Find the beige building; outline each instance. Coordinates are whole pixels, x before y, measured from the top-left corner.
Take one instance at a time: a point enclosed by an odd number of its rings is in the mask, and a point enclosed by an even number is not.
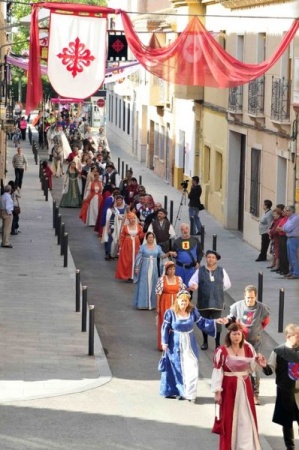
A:
[[[122,83],[107,85],[107,132],[111,141],[133,154],[173,186],[179,187],[183,178],[199,175],[203,189],[203,201],[207,210],[227,228],[241,231],[245,240],[255,246],[259,247],[258,224],[264,198],[270,199],[274,204],[299,202],[297,180],[297,117],[292,104],[293,94],[299,98],[299,89],[296,74],[299,69],[298,38],[295,38],[289,48],[275,65],[262,77],[246,85],[230,89],[173,86],[151,75],[142,68]],[[260,0],[229,0],[225,2],[174,1],[170,2],[159,2],[159,8],[169,15],[152,15],[153,9],[146,11],[147,2],[138,2],[140,12],[148,12],[143,16],[132,15],[136,29],[142,31],[142,41],[148,44],[154,30],[162,46],[177,38],[177,33],[185,28],[191,14],[199,14],[208,30],[213,32],[216,39],[232,56],[247,63],[257,64],[270,57],[278,46],[282,37],[292,24],[290,17],[298,17],[298,2],[278,3],[265,1],[262,7]],[[127,10],[138,11],[132,8]]]

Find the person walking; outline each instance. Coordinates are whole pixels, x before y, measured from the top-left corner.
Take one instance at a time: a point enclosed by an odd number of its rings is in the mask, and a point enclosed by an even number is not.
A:
[[[26,171],[28,167],[28,162],[26,156],[23,154],[21,146],[17,148],[17,153],[13,156],[12,163],[13,167],[15,171],[15,183],[21,190],[23,179],[24,171]]]
[[[4,192],[1,198],[1,203],[0,205],[2,221],[2,240],[1,247],[6,248],[13,248],[9,241],[12,227],[13,215],[13,208],[14,210],[13,200],[11,194],[12,189],[10,185],[6,185],[4,188]]]
[[[166,310],[172,307],[175,301],[175,299],[178,293],[186,288],[182,281],[181,277],[175,275],[175,263],[172,261],[167,261],[164,266],[164,271],[163,275],[159,278],[155,289],[156,297],[156,320],[158,336],[158,350],[162,350],[161,335],[161,328]]]
[[[178,293],[175,300],[174,305],[165,312],[164,319],[161,330],[162,342],[162,348],[165,353],[167,361],[165,371],[161,373],[160,391],[160,395],[166,398],[171,398],[175,397],[179,400],[188,400],[195,403],[197,391],[198,373],[198,361],[199,353],[194,332],[195,324],[200,330],[204,330],[212,336],[216,335],[216,323],[222,323],[223,319],[211,320],[203,318],[198,311],[190,302],[191,297],[190,292],[183,290]]]
[[[21,135],[23,141],[26,140],[27,121],[26,120],[24,116],[23,116],[20,121],[20,125]]]
[[[202,259],[203,255],[202,245],[198,239],[190,235],[190,226],[186,223],[182,223],[180,227],[181,236],[175,240],[172,249],[175,253],[176,263],[176,275],[181,277],[185,285],[188,285],[190,279],[198,268]]]
[[[208,250],[206,253],[206,265],[200,266],[193,275],[188,283],[190,290],[194,291],[198,289],[198,294],[197,307],[204,318],[211,319],[217,319],[221,317],[222,312],[224,309],[224,292],[232,286],[228,275],[224,268],[218,266],[217,261],[221,259],[220,254],[212,250]],[[215,340],[215,348],[219,347],[220,343],[221,326],[217,324],[217,332]],[[208,336],[203,330],[203,343],[201,347],[202,350],[208,350]]]
[[[249,375],[254,371],[257,364],[256,359],[256,354],[252,346],[246,341],[242,326],[234,322],[228,327],[228,331],[225,337],[225,344],[219,347],[216,351],[214,357],[214,368],[212,374],[211,390],[214,394],[214,399],[216,404],[220,405],[220,411],[219,415],[221,418],[224,432],[219,437],[219,450],[230,450],[234,449],[251,450],[261,450],[258,434],[257,419],[253,396],[253,393]]]
[[[282,426],[284,442],[287,450],[295,450],[293,423],[295,420],[299,426],[298,394],[299,368],[299,326],[294,324],[288,324],[285,329],[285,343],[275,348],[270,355],[268,362],[263,355],[258,354],[258,361],[263,369],[264,374],[268,376],[276,373],[276,399],[272,421]]]
[[[199,212],[203,209],[203,205],[201,203],[200,198],[202,193],[202,189],[199,183],[199,176],[193,176],[192,179],[191,189],[188,195],[189,201],[189,215],[191,230],[191,235],[200,235],[202,226],[199,216]]]
[[[264,213],[261,218],[259,224],[259,233],[261,236],[261,248],[260,253],[258,257],[255,261],[258,262],[267,260],[267,253],[270,242],[269,230],[273,219],[273,213],[271,209],[272,205],[272,201],[268,200],[264,200],[263,207]]]
[[[270,308],[257,300],[257,288],[251,284],[245,287],[243,300],[238,301],[231,305],[230,310],[230,314],[228,317],[228,324],[236,321],[241,324],[245,338],[254,348],[256,353],[261,353],[262,345],[262,339],[263,331],[270,321]],[[260,377],[258,369],[251,377],[254,394],[254,401],[256,405],[260,405],[259,395]]]

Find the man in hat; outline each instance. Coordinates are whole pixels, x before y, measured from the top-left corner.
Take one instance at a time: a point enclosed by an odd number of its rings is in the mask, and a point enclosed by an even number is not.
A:
[[[220,267],[217,263],[221,258],[220,254],[213,250],[208,250],[205,255],[206,259],[206,265],[200,266],[193,275],[188,283],[190,290],[194,291],[198,289],[198,294],[197,307],[203,318],[216,319],[220,318],[224,307],[224,292],[232,286],[228,275],[224,268]],[[221,325],[217,324],[217,332],[215,340],[216,349],[220,344]],[[202,350],[208,350],[208,335],[203,332],[203,343],[201,347]]]
[[[105,189],[108,185],[112,187],[113,188],[119,187],[120,181],[120,177],[114,166],[115,165],[111,162],[106,165],[106,172],[103,176],[103,184]]]
[[[176,275],[181,277],[185,285],[188,286],[189,281],[199,266],[203,256],[203,252],[201,243],[198,239],[190,235],[190,226],[186,223],[182,223],[180,228],[181,232],[181,236],[176,239],[171,249],[177,253],[175,254],[176,260]]]
[[[170,222],[167,217],[167,211],[161,207],[157,212],[156,218],[154,218],[148,228],[148,232],[153,232],[155,235],[157,244],[160,245],[164,253],[168,253],[171,248],[171,241],[175,236],[175,231],[172,224]]]

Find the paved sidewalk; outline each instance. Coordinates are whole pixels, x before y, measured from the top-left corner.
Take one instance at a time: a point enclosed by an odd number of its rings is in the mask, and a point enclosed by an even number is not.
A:
[[[81,314],[75,312],[75,269],[71,253],[68,254],[68,267],[63,269],[63,262],[52,225],[52,205],[51,194],[47,203],[44,199],[38,176],[38,168],[35,164],[29,143],[22,143],[23,151],[29,161],[29,171],[25,172],[22,191],[20,225],[21,233],[16,236],[11,236],[12,249],[0,248],[0,331],[1,335],[0,346],[0,403],[12,401],[54,396],[83,391],[100,386],[112,378],[98,335],[95,332],[95,356],[88,356],[88,333],[81,333]],[[16,151],[9,140],[7,168],[8,172],[6,182],[15,178],[11,163],[12,158]]]

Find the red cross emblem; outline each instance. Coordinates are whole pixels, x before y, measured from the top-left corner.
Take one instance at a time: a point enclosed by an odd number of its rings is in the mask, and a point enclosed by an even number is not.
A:
[[[84,66],[87,67],[91,64],[91,62],[95,60],[95,57],[91,55],[90,50],[85,48],[85,44],[81,43],[78,37],[77,37],[74,42],[70,42],[68,47],[64,47],[61,54],[60,52],[57,56],[61,59],[62,64],[65,65],[67,70],[71,72],[73,77],[77,76],[77,74],[83,72]]]
[[[121,40],[117,39],[112,45],[112,49],[113,48],[116,53],[117,51],[117,53],[122,51],[124,47],[124,45]]]

